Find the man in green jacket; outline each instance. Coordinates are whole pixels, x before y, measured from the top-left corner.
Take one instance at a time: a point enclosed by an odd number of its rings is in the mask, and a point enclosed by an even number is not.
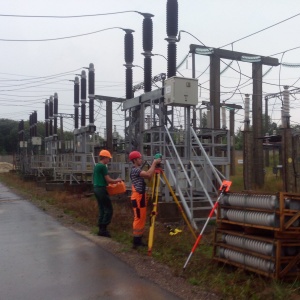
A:
[[[99,212],[98,223],[99,229],[98,236],[111,237],[110,233],[107,229],[107,227],[110,223],[113,215],[113,208],[111,200],[108,193],[106,189],[107,185],[111,183],[116,183],[122,181],[122,178],[112,179],[108,174],[107,165],[112,157],[109,151],[105,150],[101,150],[99,154],[100,158],[100,162],[94,166],[93,179],[94,193],[97,200]]]

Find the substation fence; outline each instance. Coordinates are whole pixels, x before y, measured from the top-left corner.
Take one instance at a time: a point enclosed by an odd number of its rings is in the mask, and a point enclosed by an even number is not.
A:
[[[260,274],[275,279],[294,279],[299,278],[300,274],[300,195],[282,192],[275,195],[262,195],[235,193],[231,193],[224,196],[220,202],[217,217],[217,227],[215,231],[214,239],[213,260],[221,262]]]

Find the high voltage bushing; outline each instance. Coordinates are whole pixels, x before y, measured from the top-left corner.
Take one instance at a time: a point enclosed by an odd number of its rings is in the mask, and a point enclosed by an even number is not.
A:
[[[289,95],[290,93],[288,89],[289,88],[288,86],[284,86],[283,97],[282,114],[282,122],[283,128],[289,128],[290,126],[289,122],[290,114],[290,104]]]
[[[236,206],[254,208],[268,209],[272,210],[279,207],[279,200],[277,196],[275,195],[253,195],[245,194],[236,193],[232,194],[228,194],[221,198],[221,204],[227,205],[230,206]]]
[[[175,37],[177,36],[178,30],[178,4],[177,0],[168,0],[167,3],[167,33],[168,37],[174,36]]]
[[[95,89],[95,71],[93,63],[90,63],[89,67],[88,78],[88,88],[89,106],[89,125],[94,125],[94,107]]]
[[[74,82],[74,107],[75,129],[78,129],[78,125],[79,109],[79,79],[76,75]]]
[[[49,105],[49,112],[50,126],[49,135],[52,136],[53,134],[53,103],[54,105],[53,100],[53,96],[50,96]]]
[[[146,92],[150,92],[152,89],[152,61],[151,57],[145,57],[144,60],[144,91]]]
[[[177,42],[178,26],[178,4],[177,0],[168,0],[167,3],[167,22],[166,27],[168,38],[165,39],[169,42],[168,47],[168,68],[167,72],[168,78],[175,76],[176,76],[176,65],[177,49],[176,40]]]
[[[153,23],[151,18],[155,15],[149,14],[143,14],[144,18],[143,23],[143,50],[148,52],[152,51],[153,47]]]
[[[129,99],[133,98],[133,93],[132,89],[133,81],[133,75],[132,68],[126,68],[126,99]]]
[[[34,111],[33,117],[34,115],[33,119],[34,117],[33,123],[34,121],[34,128],[33,126],[34,130],[33,133],[36,138],[37,134],[37,111]]]
[[[32,114],[30,114],[29,117],[29,135],[31,139],[32,136]]]
[[[48,127],[49,123],[49,103],[48,98],[45,102],[45,137],[48,137],[49,135],[49,125]]]
[[[124,50],[125,62],[124,66],[126,67],[126,99],[130,99],[133,98],[132,83],[133,83],[132,68],[132,64],[134,55],[133,46],[134,45],[132,32],[134,32],[133,30],[127,29],[123,31],[125,31],[124,44]]]
[[[176,62],[177,50],[177,46],[175,42],[169,42],[168,47],[168,71],[167,69],[168,74],[168,78],[175,76],[176,76]]]
[[[58,108],[58,94],[56,93],[54,93],[54,136],[57,136],[57,124]]]
[[[86,78],[86,72],[83,70],[81,73],[81,127],[85,127],[86,123],[86,117],[85,119],[86,113]]]
[[[236,262],[257,269],[262,270],[269,273],[273,273],[275,270],[275,263],[272,262],[264,259],[258,258],[254,256],[241,253],[233,250],[227,249],[220,247],[219,252],[220,257],[228,259],[228,260]]]
[[[132,30],[127,30],[125,34],[124,40],[125,48],[125,60],[126,64],[132,64],[134,55],[134,47],[133,39]]]
[[[145,56],[144,61],[144,91],[147,92],[151,91],[152,87],[152,57],[151,59],[152,54],[151,52],[153,48],[153,23],[151,18],[154,16],[151,14],[141,14],[144,16],[143,25],[143,47],[144,53],[141,53]]]

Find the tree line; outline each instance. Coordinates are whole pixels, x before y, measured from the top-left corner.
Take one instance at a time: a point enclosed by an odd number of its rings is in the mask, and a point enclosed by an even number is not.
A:
[[[0,155],[4,155],[17,153],[18,149],[19,137],[18,133],[19,129],[19,121],[12,120],[8,119],[0,119]],[[42,141],[45,137],[45,122],[37,122],[37,136],[42,138]],[[26,142],[30,138],[29,133],[30,132],[29,127],[29,121],[24,121],[24,138]],[[66,131],[68,132],[64,132],[64,136],[71,139],[74,133]]]

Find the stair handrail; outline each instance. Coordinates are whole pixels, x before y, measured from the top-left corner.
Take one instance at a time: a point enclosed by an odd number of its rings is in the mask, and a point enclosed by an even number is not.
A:
[[[214,203],[213,203],[209,194],[208,193],[206,188],[205,187],[205,186],[198,173],[195,166],[191,160],[190,163],[195,173],[197,178],[199,181],[206,196],[212,207],[214,207]],[[215,213],[216,214],[217,214],[216,210]]]
[[[180,164],[182,169],[189,184],[189,186],[192,186],[192,182],[190,180],[186,171],[184,167],[181,159],[176,148],[172,138],[168,129],[166,125],[165,124],[165,129],[171,143],[174,151],[178,160],[179,164]]]
[[[215,192],[217,194],[218,194],[218,190],[217,189],[214,185],[210,175],[208,174],[206,169],[204,165],[204,164],[206,165],[207,164],[206,161],[202,162],[201,162],[199,157],[198,157],[194,148],[192,146],[192,152],[193,150],[194,154],[198,159],[201,165],[202,165],[203,171],[204,172],[206,177],[210,184],[212,188]]]
[[[179,197],[184,208],[186,214],[193,227],[197,230],[198,230],[198,227],[195,222],[193,218],[190,210],[184,197],[179,184],[178,184],[170,164],[168,160],[165,161],[167,167],[168,173],[171,177],[175,185],[175,188],[178,193]]]
[[[208,164],[210,165],[211,169],[215,176],[219,184],[222,185],[222,181],[219,175],[206,152],[203,146],[195,132],[193,128],[191,126],[190,128],[191,132],[202,152]]]

